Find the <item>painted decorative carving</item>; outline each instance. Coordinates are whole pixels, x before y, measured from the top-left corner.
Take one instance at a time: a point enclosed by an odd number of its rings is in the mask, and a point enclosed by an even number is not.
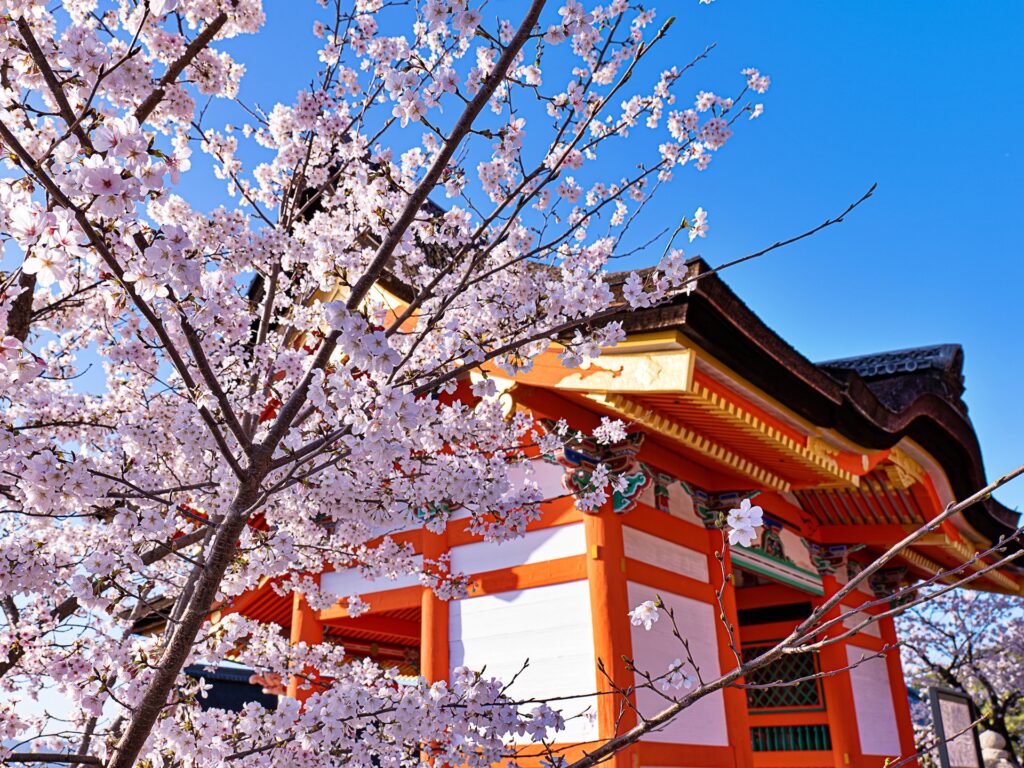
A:
[[[639,496],[652,481],[651,473],[636,459],[646,435],[638,432],[628,433],[626,439],[610,445],[604,445],[578,431],[571,430],[565,435],[562,447],[554,457],[566,470],[563,479],[563,487],[576,495],[591,490],[591,477],[596,467],[601,463],[607,468],[609,478],[618,487],[612,494],[613,511],[620,514],[627,512],[635,507]],[[548,429],[553,431],[555,423],[547,420],[541,423]]]
[[[671,483],[676,482],[673,477],[664,473],[652,473],[654,478],[654,507],[660,511],[668,513],[670,510],[670,496],[669,487]]]
[[[888,462],[883,466],[890,484],[897,489],[906,489],[923,478],[925,471],[915,460],[899,448],[894,447],[889,453]]]
[[[795,533],[786,530],[783,521],[764,514],[762,532],[758,542],[749,547],[735,545],[731,551],[732,563],[743,569],[816,595],[824,594],[820,575],[812,569],[812,564],[802,550],[794,552],[792,548],[800,546],[801,541]],[[680,481],[684,489],[693,499],[697,512],[707,528],[721,528],[728,510],[738,507],[743,499],[750,499],[759,495],[759,491],[735,491],[712,493]],[[787,546],[791,548],[790,552],[786,551]]]
[[[445,521],[451,517],[451,508],[445,502],[430,502],[414,512],[418,518],[425,523],[437,520]]]
[[[907,566],[900,566],[880,570],[870,576],[869,581],[872,590],[877,597],[882,598],[891,596],[906,586]]]
[[[792,562],[791,558],[786,555],[783,543],[780,535],[783,528],[783,522],[765,515],[763,519],[764,526],[760,542],[760,549],[766,554],[781,560]]]
[[[812,561],[819,574],[849,578],[849,572],[851,565],[857,566],[855,562],[849,560],[849,555],[864,548],[863,544],[850,545],[843,544],[824,545],[804,540],[804,542],[810,553]]]
[[[853,579],[860,574],[864,567],[860,562],[853,560],[848,560],[846,566],[846,573],[848,581]]]

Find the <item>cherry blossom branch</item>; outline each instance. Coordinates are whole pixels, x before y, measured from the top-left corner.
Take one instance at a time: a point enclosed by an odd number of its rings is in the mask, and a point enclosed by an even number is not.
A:
[[[215,373],[197,332],[187,318],[183,309],[179,303],[177,307],[182,331],[197,367],[204,381],[217,401],[220,408],[221,415],[233,435],[243,450],[247,450],[251,444],[249,439]]]
[[[151,565],[158,562],[169,555],[196,543],[206,535],[206,530],[200,529],[189,534],[185,534],[168,544],[161,542],[140,555],[140,560],[143,565]],[[80,605],[78,597],[70,597],[61,602],[51,613],[51,619],[54,623],[59,624],[74,614],[78,609]],[[8,653],[7,659],[0,662],[0,678],[7,674],[24,656],[27,650],[21,645],[15,645]],[[93,591],[102,591],[105,581],[101,579],[94,583]]]
[[[473,267],[493,251],[506,235],[516,218],[539,193],[558,177],[569,156],[618,91],[630,80],[637,64],[667,33],[674,19],[669,19],[650,42],[638,49],[625,73],[619,77],[615,85],[590,112],[578,128],[570,143],[564,148],[550,168],[542,161],[528,174],[524,174],[516,188],[502,199],[488,216],[482,219],[467,242],[475,244],[515,199],[516,205],[501,228],[491,239],[490,245],[480,251],[466,268],[464,278],[459,288],[450,292],[449,302],[459,295],[461,289],[465,288]],[[462,245],[449,261],[397,316],[386,331],[389,336],[398,331],[404,322],[414,315],[424,301],[432,297],[436,288],[445,277],[456,269],[469,245]],[[683,68],[684,72],[709,55],[715,46],[711,44]],[[493,269],[492,274],[540,252],[539,246],[529,253]],[[551,146],[555,148],[571,122],[571,115],[566,118]],[[522,193],[547,169],[547,176],[528,195]],[[615,134],[609,133],[593,140],[588,146],[593,146]],[[578,222],[569,231],[576,231],[582,222]],[[435,313],[435,316],[443,314],[443,308]]]
[[[176,370],[190,391],[196,391],[196,385],[184,360],[181,356],[159,317],[139,295],[131,283],[124,278],[125,272],[95,229],[86,214],[72,202],[54,182],[35,159],[22,145],[6,125],[0,120],[0,137],[11,148],[26,167],[32,170],[34,176],[61,205],[71,211],[92,245],[113,273],[121,287],[157,333]],[[197,405],[197,409],[205,422],[226,461],[240,479],[244,473],[210,411],[204,405]]]
[[[25,342],[31,329],[33,296],[37,281],[35,275],[20,271],[18,277],[18,287],[21,291],[12,303],[7,319],[7,326],[6,335],[14,337],[20,341]]]
[[[223,27],[228,19],[227,13],[222,11],[208,23],[206,27],[189,43],[182,55],[169,66],[158,82],[157,86],[149,95],[134,111],[133,115],[140,124],[146,121],[164,98],[167,87],[174,83],[178,77],[200,52],[206,48]],[[232,0],[232,5],[236,4],[236,0]]]
[[[811,615],[794,630],[794,634],[788,642],[805,636],[812,627],[826,614],[841,603],[843,599],[913,543],[928,533],[935,531],[943,521],[985,499],[994,491],[1024,473],[1024,464],[1005,474],[960,502],[949,504],[944,511],[893,546],[882,555],[874,560],[859,573],[813,611]]]
[[[253,508],[262,501],[258,482],[247,475],[240,484],[229,508],[208,547],[209,551],[202,568],[198,570],[192,593],[178,623],[174,626],[161,654],[153,678],[134,708],[133,713],[107,762],[107,768],[132,768],[162,710],[214,602],[225,573],[237,547],[237,542]]]
[[[5,763],[34,763],[84,765],[95,765],[100,766],[104,765],[104,761],[96,756],[61,753],[29,752],[13,752],[1,761]]]
[[[515,34],[474,98],[466,107],[431,167],[408,200],[376,251],[367,269],[352,287],[345,304],[349,311],[357,310],[367,295],[380,278],[395,249],[414,220],[456,149],[470,132],[474,121],[506,75],[516,56],[528,39],[547,0],[534,0]],[[324,368],[333,354],[341,332],[333,331],[322,342],[312,366],[282,408],[275,423],[258,449],[261,462],[268,462],[281,439],[287,431],[304,404],[314,372]]]
[[[393,253],[424,204],[456,150],[471,130],[475,120],[498,86],[503,81],[515,58],[529,38],[547,0],[533,0],[515,35],[503,51],[498,61],[457,121],[431,166],[407,201],[377,249],[367,269],[352,287],[347,305],[350,312],[357,309],[374,284],[378,281]]]
[[[273,264],[266,288],[266,294],[261,314],[258,321],[259,324],[253,346],[253,353],[262,348],[268,336],[273,316],[278,286],[282,270],[279,258]],[[258,422],[258,414],[251,410],[243,417],[243,431],[246,436],[247,444],[251,445],[251,440]],[[261,373],[258,366],[254,365],[254,369],[250,377],[248,393],[249,399],[255,395]]]
[[[631,308],[621,304],[613,304],[604,309],[585,317],[564,322],[496,347],[483,353],[477,358],[467,362],[458,364],[439,374],[436,369],[428,373],[433,377],[424,382],[415,385],[415,378],[399,383],[414,385],[413,394],[420,395],[433,391],[496,358],[537,341],[557,339],[577,329],[593,326],[627,314]],[[845,217],[870,198],[876,185],[872,185],[869,190],[840,214],[798,235],[704,272],[697,273],[683,280],[673,296],[684,291],[706,276],[720,272],[728,268],[765,255],[843,221]],[[293,463],[307,460],[337,441],[348,430],[338,429],[270,462],[270,470],[276,470]],[[338,332],[332,332],[318,351],[321,355],[327,342],[331,342],[331,351],[322,361],[318,358],[311,367],[311,371],[321,368],[333,352]]]
[[[982,715],[959,731],[941,740],[936,736],[931,739],[925,746],[912,754],[903,758],[899,758],[897,762],[887,762],[886,768],[900,768],[909,764],[924,756],[941,743],[950,743],[962,735],[970,732],[987,718]]]
[[[922,604],[930,602],[939,596],[965,586],[1004,566],[1024,557],[1024,548],[998,558],[993,563],[986,562],[987,557],[1004,549],[1009,541],[1017,540],[1024,532],[1024,528],[1018,528],[1012,535],[955,567],[941,571],[923,582],[906,587],[887,597],[875,599],[859,605],[856,610],[844,613],[815,627],[796,640],[793,648],[786,652],[798,653],[816,650],[843,640],[858,633],[868,626],[888,617],[898,616]],[[866,614],[866,618],[838,635],[808,645],[806,641],[837,624],[841,623],[851,614],[857,614],[886,603],[896,603],[893,607],[876,614]],[[953,575],[965,573],[963,577],[943,585],[934,591],[905,603],[903,599],[924,587],[928,587]],[[974,567],[981,562],[983,567]]]
[[[725,263],[704,273],[700,277],[708,276],[757,258],[770,252],[792,244],[811,236],[826,228],[844,221],[846,216],[871,197],[877,187],[877,183],[873,183],[866,193],[842,212],[839,216],[826,220],[816,227],[801,234],[782,241],[778,241],[759,251]]]
[[[62,86],[58,80],[38,42],[33,34],[30,26],[23,16],[17,19],[17,27],[28,48],[33,61],[39,70],[45,81],[69,130],[77,137],[84,147],[92,147],[91,139],[81,127],[80,123],[67,99]]]

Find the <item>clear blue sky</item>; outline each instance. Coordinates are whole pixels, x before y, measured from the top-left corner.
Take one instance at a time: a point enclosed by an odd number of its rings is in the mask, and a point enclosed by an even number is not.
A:
[[[712,218],[713,229],[702,251],[714,264],[794,232],[836,210],[877,181],[877,196],[845,223],[802,244],[729,273],[725,278],[766,322],[812,360],[943,342],[958,342],[965,347],[966,400],[980,438],[989,477],[1024,462],[1024,410],[1016,400],[1024,368],[1018,293],[1024,274],[1021,247],[1024,231],[1024,157],[1020,71],[1024,60],[1024,2],[763,2],[723,0],[711,6],[706,29],[719,44],[710,70],[730,70],[749,61],[773,77],[762,125],[740,137],[693,186]],[[1006,504],[1024,507],[1024,486],[1016,484],[996,495]]]
[[[683,173],[653,213],[673,222],[700,204],[710,212],[711,231],[698,252],[714,265],[801,231],[844,208],[877,181],[877,196],[845,223],[813,239],[727,273],[724,278],[765,321],[812,361],[942,342],[961,342],[966,354],[967,404],[980,436],[989,477],[1024,462],[1024,410],[1015,402],[1024,369],[1024,344],[1018,319],[1018,290],[1024,276],[1020,248],[1024,227],[1024,152],[1022,147],[1024,2],[967,2],[947,0],[828,2],[721,0],[705,7],[693,0],[652,1],[662,18],[673,12],[679,17],[657,59],[657,68],[686,63],[710,41],[718,44],[710,60],[701,64],[682,93],[706,87],[732,94],[741,68],[754,65],[773,78],[764,116],[740,131],[704,174]],[[271,52],[264,38],[241,39],[230,46],[248,66],[242,95],[267,107],[291,97],[308,79],[315,63],[310,33],[315,3],[265,0],[269,34],[278,41]],[[1024,485],[1017,484],[998,494],[1004,503],[1024,509]],[[523,3],[503,0],[490,6],[516,19]],[[636,257],[636,265],[655,257]]]

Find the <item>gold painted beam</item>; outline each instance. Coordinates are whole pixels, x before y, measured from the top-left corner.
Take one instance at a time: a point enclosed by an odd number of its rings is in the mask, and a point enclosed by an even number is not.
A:
[[[905,489],[922,480],[926,475],[924,468],[904,451],[896,446],[889,451],[888,462],[883,465],[891,484],[897,489]]]
[[[672,350],[686,350],[689,346],[687,340],[683,334],[676,330],[665,330],[634,334],[612,347],[602,349],[602,355],[617,355],[625,353],[643,353]]]
[[[694,367],[694,353],[689,349],[672,351],[636,352],[619,353],[610,356],[602,355],[590,369],[566,369],[566,374],[556,385],[557,390],[649,394],[660,393],[677,393],[691,387]]]
[[[585,368],[566,368],[550,350],[534,360],[530,370],[518,373],[514,379],[519,383],[577,393],[609,392],[624,394],[681,393],[692,385],[695,357],[694,351],[687,349],[670,350],[603,354]],[[505,376],[492,361],[482,367],[491,375]]]

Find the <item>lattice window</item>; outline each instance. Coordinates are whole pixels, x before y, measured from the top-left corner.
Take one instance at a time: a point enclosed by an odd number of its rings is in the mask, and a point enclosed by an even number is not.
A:
[[[793,751],[817,751],[832,750],[829,727],[825,724],[815,725],[753,727],[751,730],[753,751],[758,752]]]
[[[748,708],[752,710],[775,709],[801,709],[822,708],[823,702],[819,680],[812,678],[819,670],[816,654],[806,653],[802,654],[785,655],[774,662],[746,676],[747,683],[762,685],[778,682],[801,681],[790,685],[747,689],[747,698]],[[744,662],[753,659],[772,646],[744,646],[742,652]],[[809,677],[813,679],[802,680]]]

